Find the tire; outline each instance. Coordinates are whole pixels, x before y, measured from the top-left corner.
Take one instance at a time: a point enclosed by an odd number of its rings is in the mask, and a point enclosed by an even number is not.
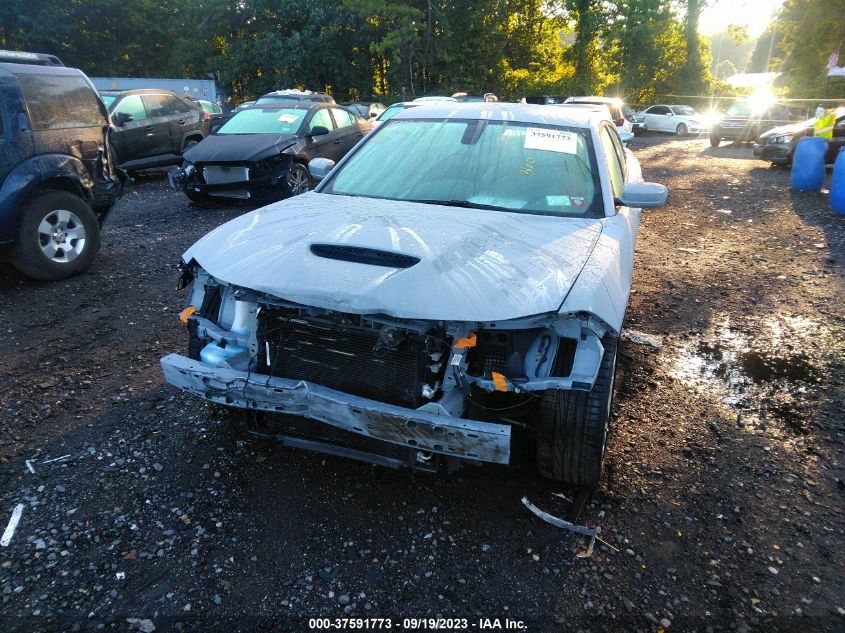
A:
[[[210,196],[204,193],[191,190],[184,190],[185,194],[191,202],[193,204],[200,207],[208,207],[211,203]]]
[[[605,350],[596,381],[591,391],[547,390],[541,396],[536,450],[537,466],[540,474],[548,478],[578,486],[595,487],[600,481],[607,438],[609,417],[612,401],[615,375],[618,339],[607,337],[603,340]]]
[[[677,126],[676,131],[677,135],[682,136],[686,136],[688,133],[688,127],[685,123],[681,123]]]
[[[721,137],[711,132],[709,136],[710,143],[711,147],[718,148],[721,142]]]
[[[78,196],[65,191],[46,191],[29,200],[23,210],[11,258],[14,266],[24,274],[32,278],[52,281],[66,278],[84,271],[90,267],[100,247],[100,227],[94,212],[88,204]]]
[[[312,188],[313,184],[310,175],[306,166],[300,163],[293,162],[288,174],[287,181],[291,191],[291,196],[299,195],[308,191]]]

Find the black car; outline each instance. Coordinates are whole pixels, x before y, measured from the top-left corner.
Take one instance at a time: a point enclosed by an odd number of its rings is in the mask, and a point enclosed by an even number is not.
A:
[[[733,142],[753,142],[764,132],[773,128],[797,122],[799,119],[791,109],[781,104],[776,104],[766,107],[755,106],[754,102],[747,99],[742,99],[736,101],[729,106],[722,117],[710,127],[709,134],[710,145],[717,148],[723,139]]]
[[[184,191],[191,200],[198,203],[207,202],[210,197],[275,200],[306,192],[313,184],[307,166],[309,160],[321,156],[338,162],[373,127],[369,122],[338,105],[301,101],[270,104],[256,104],[237,113],[215,133],[185,153],[183,167],[170,172],[171,183]]]
[[[204,120],[213,124],[213,122],[220,121],[224,115],[223,109],[221,106],[214,102],[202,99],[193,99],[191,100],[202,109],[204,113]]]
[[[774,128],[760,135],[753,149],[753,154],[757,158],[781,165],[791,165],[795,150],[801,138],[814,135],[815,117],[799,123]],[[837,108],[835,123],[832,133],[832,138],[828,139],[828,144],[825,159],[826,164],[833,164],[840,149],[845,146],[845,108]]]
[[[386,106],[383,104],[378,102],[364,101],[360,101],[356,102],[349,102],[342,104],[347,108],[351,110],[364,119],[375,119],[386,110]]]
[[[99,250],[101,226],[123,189],[127,177],[113,162],[109,145],[109,114],[91,82],[80,70],[64,67],[54,56],[0,50],[0,111],[0,249],[21,272],[36,279],[57,280],[81,272],[90,266]]]
[[[118,160],[122,168],[131,170],[179,164],[184,151],[202,140],[208,134],[209,124],[201,107],[188,98],[166,90],[152,89],[101,91],[102,97],[108,107],[116,130],[112,137]]]

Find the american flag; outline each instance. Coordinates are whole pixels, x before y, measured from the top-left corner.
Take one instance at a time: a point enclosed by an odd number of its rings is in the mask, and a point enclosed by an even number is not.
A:
[[[838,66],[841,45],[836,47],[836,48],[829,58],[829,59],[825,68],[829,70]]]

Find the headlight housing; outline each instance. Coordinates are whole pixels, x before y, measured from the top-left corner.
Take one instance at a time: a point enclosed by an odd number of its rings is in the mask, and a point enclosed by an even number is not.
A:
[[[791,142],[793,138],[793,134],[781,134],[767,138],[767,144],[787,144]]]

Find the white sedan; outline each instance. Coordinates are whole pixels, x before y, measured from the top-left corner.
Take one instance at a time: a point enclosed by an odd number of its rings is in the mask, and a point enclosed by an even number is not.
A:
[[[325,157],[309,162],[318,189],[242,215],[208,234],[185,253],[183,283],[194,282],[183,319],[188,327],[188,355],[170,354],[161,360],[166,379],[172,385],[201,398],[254,413],[269,432],[287,444],[388,465],[435,470],[465,461],[507,464],[510,458],[512,425],[533,435],[540,474],[576,485],[595,486],[599,481],[606,442],[618,340],[631,289],[634,250],[641,208],[663,205],[668,192],[663,185],[644,182],[636,157],[624,147],[608,114],[596,110],[501,103],[457,103],[440,101],[405,109],[366,137],[336,165]]]
[[[691,107],[686,105],[661,105],[652,106],[640,113],[644,118],[648,130],[675,133],[682,136],[689,134],[697,134],[708,127],[703,123],[703,117]]]

